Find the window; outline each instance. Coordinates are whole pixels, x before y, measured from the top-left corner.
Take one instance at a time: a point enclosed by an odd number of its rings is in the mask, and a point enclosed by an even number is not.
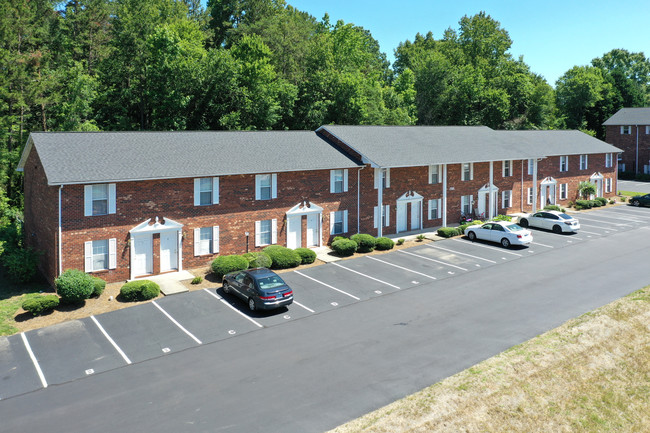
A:
[[[527,174],[529,175],[533,175],[534,167],[534,159],[528,159],[528,169]]]
[[[631,126],[621,126],[621,135],[630,135],[631,133]]]
[[[502,173],[503,177],[507,177],[512,176],[512,161],[510,160],[504,160],[502,164]]]
[[[466,215],[470,215],[472,212],[472,207],[473,197],[472,195],[469,195],[465,196],[461,196],[461,210],[462,214]]]
[[[646,135],[650,134],[650,125],[645,127],[645,131]]]
[[[342,210],[340,211],[330,212],[330,234],[342,234],[348,232],[348,210]]]
[[[567,172],[568,170],[568,156],[560,156],[560,172]]]
[[[214,226],[212,227],[194,228],[194,255],[196,256],[214,254],[219,253],[219,226]]]
[[[566,200],[568,195],[568,184],[567,183],[561,184],[560,185],[560,189],[559,193],[560,197],[559,196],[560,200]]]
[[[348,192],[348,169],[340,169],[338,170],[330,170],[330,192],[335,193]]]
[[[84,190],[84,216],[104,215],[116,213],[116,184],[96,184],[92,185],[85,185]]]
[[[381,219],[382,223],[382,227],[386,227],[390,225],[390,205],[382,206],[383,211],[380,216],[379,206],[374,206],[374,228],[378,228],[378,220]]]
[[[441,218],[441,199],[430,199],[429,202],[429,220],[437,219]]]
[[[102,240],[90,241],[85,242],[85,271],[90,272],[99,271],[116,268],[116,239],[114,238]]]
[[[204,178],[194,178],[194,206],[205,206],[219,203],[219,177],[208,177]]]
[[[588,167],[588,155],[584,154],[586,155],[580,155],[580,170],[586,170]]]
[[[260,175],[256,175],[256,193],[255,200],[268,200],[277,198],[277,174],[264,174]]]
[[[612,153],[609,153],[605,154],[605,167],[607,168],[611,168],[613,165],[613,155]]]
[[[436,184],[441,182],[441,172],[440,165],[430,165],[429,168],[429,183],[432,184]]]
[[[610,178],[606,178],[605,181],[605,192],[607,193],[611,193],[612,191],[612,179]]]
[[[511,199],[512,197],[512,193],[511,189],[506,191],[502,191],[502,208],[510,208],[512,205]]]
[[[272,219],[270,220],[256,221],[255,226],[255,246],[261,246],[268,245],[277,243],[277,219]]]
[[[462,178],[461,176],[462,181],[468,181],[473,179],[473,163],[463,163],[462,166]]]
[[[374,188],[378,190],[380,184],[383,189],[390,188],[390,168],[375,168],[374,177]]]
[[[527,204],[532,204],[533,202],[533,188],[527,188]]]

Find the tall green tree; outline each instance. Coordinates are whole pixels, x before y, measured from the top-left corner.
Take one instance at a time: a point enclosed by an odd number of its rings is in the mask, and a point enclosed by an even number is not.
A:
[[[611,91],[611,86],[604,78],[601,70],[597,68],[589,66],[575,66],[558,79],[556,85],[557,105],[566,126],[571,129],[587,129],[585,118],[586,111],[595,106],[603,97],[603,93]]]

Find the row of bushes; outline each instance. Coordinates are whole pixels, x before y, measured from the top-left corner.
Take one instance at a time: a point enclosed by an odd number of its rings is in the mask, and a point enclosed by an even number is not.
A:
[[[316,258],[316,254],[313,250],[305,248],[292,249],[278,245],[272,245],[263,249],[263,252],[251,252],[240,255],[234,255],[220,256],[214,259],[211,264],[211,271],[220,279],[227,273],[250,268],[263,267],[274,269],[285,269],[296,267],[301,264],[310,264],[314,262]]]
[[[593,200],[578,200],[574,203],[574,207],[576,210],[589,209],[594,207],[598,207],[605,206],[609,201],[605,198],[601,197],[597,197]]]
[[[332,250],[338,255],[345,257],[353,255],[355,252],[366,253],[376,250],[389,250],[393,248],[395,244],[391,239],[384,237],[375,238],[374,236],[367,234],[355,234],[349,238],[341,237],[335,237],[331,245]]]
[[[473,225],[480,225],[484,223],[483,221],[479,220],[474,220],[464,224],[462,224],[457,227],[443,227],[437,230],[438,235],[444,238],[448,238],[460,235],[463,235],[466,228]],[[512,221],[512,217],[505,215],[498,215],[490,221]]]

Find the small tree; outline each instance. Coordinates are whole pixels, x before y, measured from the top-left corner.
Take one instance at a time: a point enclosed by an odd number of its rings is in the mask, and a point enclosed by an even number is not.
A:
[[[584,181],[579,183],[578,190],[580,195],[583,199],[588,200],[591,196],[596,194],[596,185],[586,181]]]

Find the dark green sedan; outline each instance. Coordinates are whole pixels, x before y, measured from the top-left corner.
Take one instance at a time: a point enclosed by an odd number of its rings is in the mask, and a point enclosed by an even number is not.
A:
[[[630,204],[636,207],[643,206],[650,206],[650,194],[644,194],[646,195],[642,195],[631,197],[629,201]]]

